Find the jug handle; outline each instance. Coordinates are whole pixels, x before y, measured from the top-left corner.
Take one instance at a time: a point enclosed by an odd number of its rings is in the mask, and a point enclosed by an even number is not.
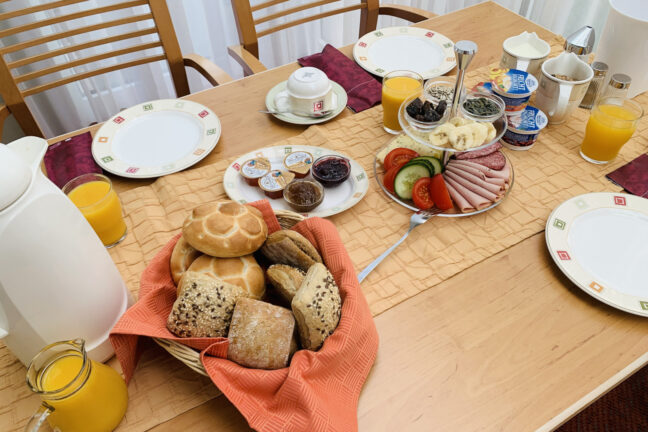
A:
[[[529,66],[530,60],[525,60],[517,59],[515,69],[521,70],[523,71],[527,71]]]
[[[55,409],[45,403],[43,403],[39,406],[38,410],[34,413],[25,427],[24,432],[37,432],[49,416]]]
[[[554,113],[554,117],[560,119],[564,116],[568,109],[569,98],[571,94],[571,86],[566,84],[560,83],[559,88],[558,100],[556,104],[556,108]]]

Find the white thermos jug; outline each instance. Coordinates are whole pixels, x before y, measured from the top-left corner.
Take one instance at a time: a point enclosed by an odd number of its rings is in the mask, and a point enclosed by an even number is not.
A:
[[[106,361],[114,352],[108,340],[109,331],[127,308],[129,297],[126,286],[106,249],[78,209],[41,171],[40,164],[47,147],[46,140],[34,137],[26,137],[6,145],[0,144],[0,338],[25,366],[46,345],[60,340],[86,339],[89,356],[98,361]]]

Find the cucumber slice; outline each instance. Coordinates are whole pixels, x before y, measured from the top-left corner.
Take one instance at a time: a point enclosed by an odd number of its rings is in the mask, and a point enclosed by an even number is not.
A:
[[[435,167],[430,161],[420,158],[417,157],[407,162],[404,166],[418,165],[422,165],[426,167],[430,173],[430,177],[434,175],[435,171]]]
[[[430,177],[430,170],[423,164],[417,162],[413,164],[409,163],[402,167],[395,177],[394,184],[394,189],[397,196],[402,199],[412,199],[412,191],[414,183],[419,179],[423,177]]]
[[[410,160],[409,162],[416,161],[425,161],[429,163],[433,166],[434,173],[431,176],[442,173],[444,168],[443,165],[439,159],[431,156],[420,156]]]

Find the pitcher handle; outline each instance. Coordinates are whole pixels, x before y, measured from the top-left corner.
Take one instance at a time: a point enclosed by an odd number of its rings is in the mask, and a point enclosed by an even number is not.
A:
[[[530,60],[528,59],[517,59],[515,69],[524,71],[528,71],[529,63],[530,65]]]
[[[24,432],[36,432],[40,430],[42,425],[46,422],[46,420],[49,416],[55,409],[43,402],[39,407],[37,411],[34,413],[25,427]]]
[[[569,99],[571,95],[572,86],[560,83],[559,88],[558,100],[555,107],[555,111],[553,116],[557,119],[562,119],[568,110]]]

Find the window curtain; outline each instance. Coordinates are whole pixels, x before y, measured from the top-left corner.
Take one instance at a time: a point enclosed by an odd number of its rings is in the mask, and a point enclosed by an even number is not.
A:
[[[109,73],[70,84],[28,98],[28,104],[47,136],[52,137],[87,126],[92,123],[104,121],[124,108],[149,100],[176,97],[166,62],[158,62]],[[227,55],[227,46],[239,43],[231,2],[226,0],[166,0],[183,54],[196,53],[207,58],[224,69],[235,78],[242,77],[242,69]],[[337,47],[347,45],[357,40],[359,12],[356,11],[297,26],[260,39],[260,60],[269,68],[288,63],[302,56],[319,52],[327,42]],[[586,24],[594,25],[599,36],[607,14],[607,0],[495,0],[501,5],[563,35]],[[40,36],[147,12],[146,5],[93,17],[74,20],[0,39],[0,45],[4,46]],[[7,58],[14,60],[86,41],[90,38],[108,37],[126,31],[133,31],[151,26],[152,22],[144,22],[96,31],[92,33],[55,41],[12,54]],[[112,50],[156,40],[155,36],[147,35],[140,38],[87,49],[19,68],[20,74]],[[0,23],[0,29],[115,3],[107,0],[88,0],[81,3],[22,17],[14,18]],[[483,0],[390,0],[386,2],[417,7],[441,15],[479,3]],[[158,48],[86,65],[75,67],[72,73],[81,73],[136,58],[161,53]],[[211,87],[196,71],[187,69],[191,91],[196,92]],[[0,12],[42,4],[42,0],[16,0],[9,3],[0,3]],[[405,25],[405,21],[390,17],[380,17],[378,27]],[[12,121],[6,128],[5,141],[21,134]],[[341,0],[333,4],[320,7],[321,11],[355,3],[359,0]],[[45,77],[49,81],[67,76],[70,72],[61,72]],[[312,14],[312,10],[293,14],[291,19]],[[277,11],[288,6],[279,4],[272,7]],[[282,20],[275,20],[267,25],[277,26]],[[253,5],[267,0],[250,0]],[[298,2],[308,3],[312,0],[294,0]]]

